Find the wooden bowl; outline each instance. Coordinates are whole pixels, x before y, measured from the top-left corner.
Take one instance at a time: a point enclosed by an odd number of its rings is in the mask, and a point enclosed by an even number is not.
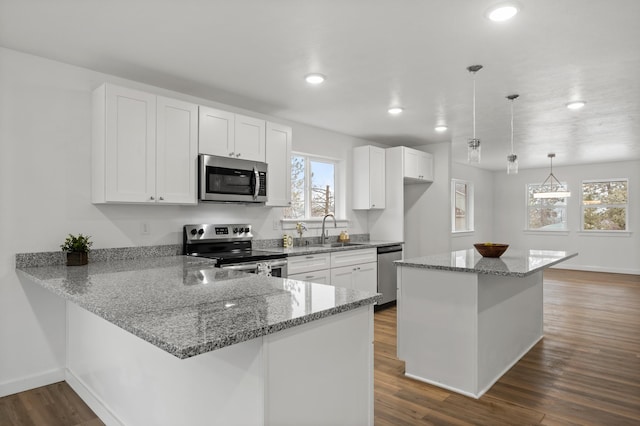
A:
[[[473,245],[479,253],[484,257],[498,258],[507,250],[509,246],[508,244],[492,243],[477,243]]]

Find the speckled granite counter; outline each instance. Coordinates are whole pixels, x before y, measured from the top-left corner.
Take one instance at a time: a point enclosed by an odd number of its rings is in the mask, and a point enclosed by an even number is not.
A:
[[[395,263],[400,266],[442,270],[517,277],[524,277],[578,255],[576,253],[568,253],[564,251],[534,250],[523,251],[513,250],[508,250],[499,258],[492,258],[482,257],[474,248],[446,253],[397,261]]]
[[[165,257],[90,263],[80,267],[53,266],[17,268],[18,275],[34,282],[179,358],[187,358],[346,311],[379,301],[380,295],[293,280],[252,275],[215,268],[211,260],[182,256]]]
[[[341,246],[330,247],[313,244],[306,246],[296,246],[291,248],[275,247],[270,247],[264,250],[279,253],[289,256],[297,256],[322,253],[350,250],[355,250],[388,246],[403,244],[401,241],[360,241]]]

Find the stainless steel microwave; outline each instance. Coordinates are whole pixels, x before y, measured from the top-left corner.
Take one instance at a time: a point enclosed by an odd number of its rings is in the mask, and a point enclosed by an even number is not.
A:
[[[199,201],[237,202],[242,203],[263,203],[267,201],[267,172],[268,168],[266,163],[240,159],[200,154],[199,159]]]

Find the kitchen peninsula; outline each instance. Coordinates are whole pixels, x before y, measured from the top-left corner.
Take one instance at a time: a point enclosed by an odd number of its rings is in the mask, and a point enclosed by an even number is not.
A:
[[[405,374],[410,377],[469,396],[479,398],[512,366],[543,337],[543,269],[578,255],[561,251],[530,250],[526,251],[509,250],[500,258],[484,258],[472,249],[397,261],[398,287],[398,358],[405,361]]]
[[[235,425],[284,424],[373,424],[373,304],[381,298],[376,294],[293,280],[252,275],[218,268],[209,259],[180,256],[97,262],[77,267],[53,266],[16,268],[23,285],[37,284],[64,298],[67,306],[66,380],[106,424],[138,425],[215,424]]]

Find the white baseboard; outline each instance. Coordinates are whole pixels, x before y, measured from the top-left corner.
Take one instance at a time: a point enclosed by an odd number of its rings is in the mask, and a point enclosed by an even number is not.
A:
[[[619,274],[640,275],[640,269],[618,268],[612,268],[599,266],[579,265],[563,265],[561,264],[552,266],[551,268],[556,269],[561,269],[582,271],[591,272],[615,273]]]
[[[93,411],[106,426],[125,426],[125,424],[105,405],[101,399],[97,396],[86,386],[84,382],[67,369],[65,372],[65,379],[68,384]]]
[[[6,382],[0,383],[0,397],[6,396],[44,386],[59,382],[65,380],[65,374],[64,369],[54,369],[41,373]]]

